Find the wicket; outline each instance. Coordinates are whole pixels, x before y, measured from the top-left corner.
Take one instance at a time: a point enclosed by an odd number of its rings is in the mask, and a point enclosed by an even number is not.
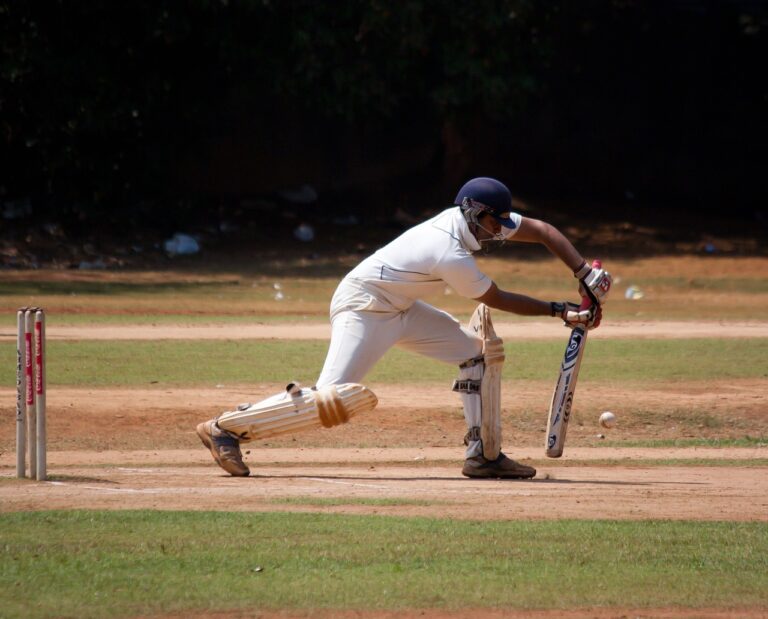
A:
[[[17,478],[26,478],[27,466],[27,453],[29,453],[29,478],[41,480],[47,479],[46,422],[45,332],[45,314],[43,308],[25,307],[17,310],[17,389],[16,416]]]

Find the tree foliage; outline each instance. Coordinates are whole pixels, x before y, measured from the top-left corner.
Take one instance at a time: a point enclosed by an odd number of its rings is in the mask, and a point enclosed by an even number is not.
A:
[[[526,139],[536,139],[525,127],[537,127],[541,140],[594,140],[598,132],[607,143],[629,139],[634,148],[649,149],[647,130],[659,122],[690,124],[685,137],[695,137],[695,121],[702,122],[729,92],[740,98],[728,126],[743,128],[743,120],[761,113],[749,101],[766,96],[765,75],[753,75],[754,55],[765,49],[764,19],[732,8],[674,11],[652,3],[628,0],[596,1],[479,0],[451,2],[436,0],[346,0],[335,2],[259,0],[195,0],[184,4],[166,0],[34,2],[30,0],[0,0],[0,122],[2,187],[7,198],[26,197],[67,210],[74,203],[115,208],[149,195],[171,191],[176,162],[199,137],[237,132],[244,117],[256,124],[274,121],[278,109],[306,122],[394,126],[403,116],[427,119],[437,127],[471,119],[521,128]],[[708,72],[716,77],[707,101],[700,100]]]

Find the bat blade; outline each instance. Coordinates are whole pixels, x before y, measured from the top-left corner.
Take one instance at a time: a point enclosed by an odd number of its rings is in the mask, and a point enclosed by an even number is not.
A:
[[[582,358],[584,353],[587,337],[587,330],[582,327],[576,327],[572,329],[561,365],[559,374],[552,398],[549,410],[545,449],[546,457],[557,458],[562,455],[578,377]]]
[[[554,458],[561,457],[564,449],[566,435],[582,358],[585,350],[588,330],[584,327],[578,326],[573,328],[567,345],[549,409],[547,429],[545,443],[545,453],[547,457]],[[590,300],[584,297],[580,309],[589,308]],[[592,262],[592,267],[596,269],[602,267],[601,261],[597,259]]]

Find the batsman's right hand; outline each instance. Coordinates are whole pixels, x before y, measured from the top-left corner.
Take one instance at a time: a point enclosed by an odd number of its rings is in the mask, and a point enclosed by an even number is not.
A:
[[[602,315],[602,309],[600,305],[592,303],[590,299],[585,297],[581,305],[567,301],[559,302],[551,302],[551,306],[552,316],[559,316],[564,322],[565,326],[572,328],[578,326],[583,326],[590,330],[598,327],[600,323]]]

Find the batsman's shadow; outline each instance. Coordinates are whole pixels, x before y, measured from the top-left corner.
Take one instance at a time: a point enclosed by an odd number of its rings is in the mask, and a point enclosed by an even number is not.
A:
[[[582,480],[542,478],[525,479],[469,478],[458,476],[372,476],[346,475],[335,475],[321,474],[317,475],[299,474],[257,474],[250,477],[254,479],[296,479],[334,481],[365,482],[371,483],[380,482],[426,482],[435,481],[465,484],[472,482],[479,482],[485,484],[503,484],[514,483],[537,484],[586,485],[615,486],[655,486],[661,482],[626,481],[612,480]],[[696,484],[701,482],[692,482]]]
[[[317,474],[319,475],[301,474],[252,474],[251,478],[274,479],[290,479],[323,480],[334,481],[332,480],[361,482],[392,481],[450,481],[462,482],[470,481],[466,478],[460,477],[440,477],[436,476],[432,477],[418,476],[366,476]],[[529,480],[515,480],[518,481],[531,481]]]

